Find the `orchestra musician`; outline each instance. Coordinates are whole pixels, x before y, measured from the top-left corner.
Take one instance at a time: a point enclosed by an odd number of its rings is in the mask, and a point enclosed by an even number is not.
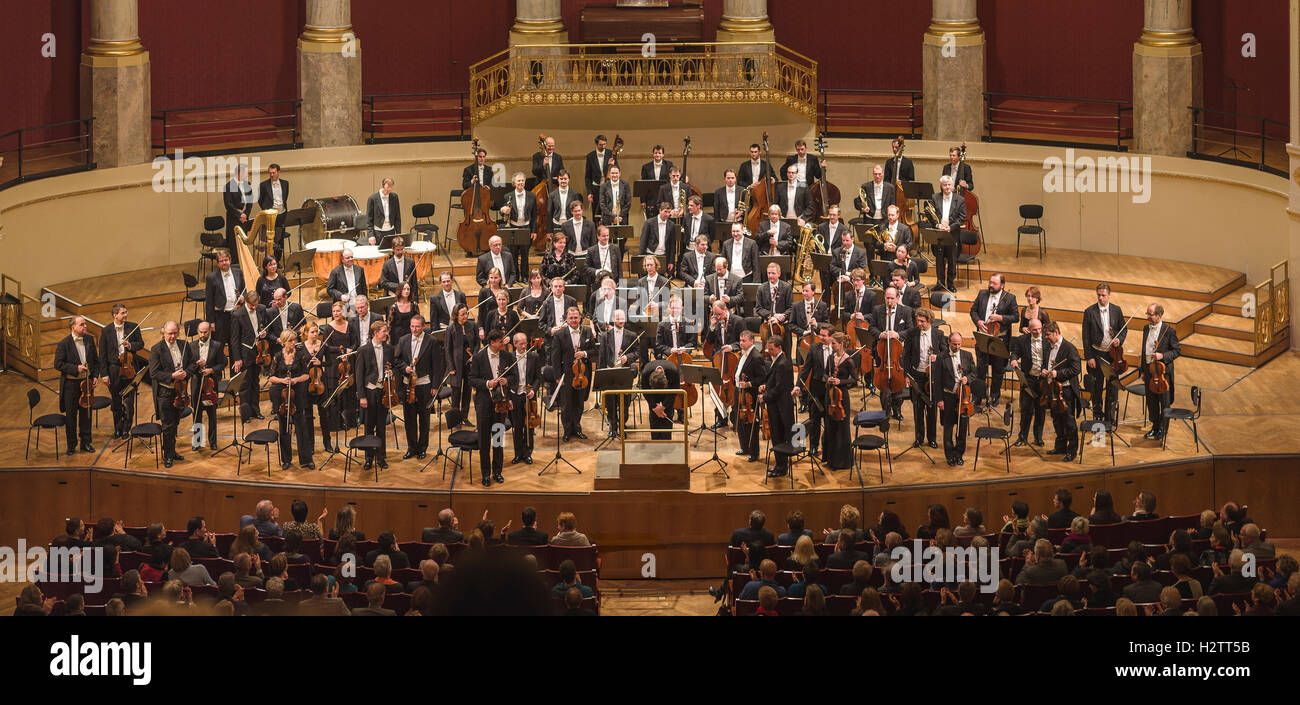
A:
[[[1096,285],[1097,303],[1089,306],[1083,313],[1082,328],[1083,349],[1082,354],[1087,366],[1085,381],[1091,394],[1093,420],[1105,419],[1112,424],[1117,417],[1120,386],[1117,377],[1113,375],[1105,380],[1098,359],[1109,361],[1112,347],[1123,353],[1123,343],[1127,335],[1126,319],[1120,307],[1110,302],[1111,292],[1109,284],[1103,282]]]
[[[577,305],[575,299],[565,293],[566,285],[563,279],[556,277],[550,280],[551,294],[539,308],[539,326],[541,330],[549,340],[567,325],[567,311]]]
[[[454,281],[450,270],[443,270],[439,276],[440,290],[431,295],[429,304],[430,324],[435,331],[449,326],[453,321],[453,315],[456,305],[466,303],[466,298],[463,292],[454,288]]]
[[[244,303],[232,316],[232,336],[230,344],[233,356],[232,373],[245,373],[244,384],[239,395],[241,421],[246,424],[250,419],[264,419],[260,409],[260,375],[263,369],[256,362],[256,342],[268,338],[264,327],[269,321],[272,314],[260,304],[260,298],[256,292],[245,292]]]
[[[759,247],[753,239],[745,236],[744,226],[738,222],[732,224],[731,233],[731,239],[720,246],[720,253],[728,259],[729,268],[732,273],[740,276],[743,282],[758,282],[760,277],[759,268]]]
[[[223,202],[225,209],[226,242],[225,247],[228,252],[235,252],[236,248],[234,228],[241,225],[247,232],[252,206],[254,200],[252,186],[249,180],[249,170],[247,164],[240,162],[237,167],[235,175],[226,184],[223,190]]]
[[[593,205],[593,216],[599,217],[600,211],[600,203],[599,196],[601,183],[605,180],[612,158],[612,153],[606,149],[608,142],[605,135],[601,134],[594,137],[595,149],[587,154],[584,175],[584,180],[586,185],[587,201]]]
[[[822,178],[822,166],[817,159],[810,158],[807,153],[807,145],[805,140],[800,139],[795,142],[796,153],[788,156],[783,164],[780,173],[788,174],[791,167],[795,167],[798,186],[807,187]]]
[[[950,162],[944,165],[942,171],[942,175],[947,175],[955,179],[955,187],[959,189],[969,190],[973,191],[973,170],[968,162],[962,162],[959,172],[955,176],[953,172],[957,167],[960,160],[960,148],[955,146],[949,148],[949,154]]]
[[[553,137],[547,137],[544,142],[543,149],[532,154],[532,167],[531,171],[537,182],[546,182],[548,191],[556,184],[559,173],[565,170],[562,156],[555,152],[556,144]]]
[[[913,245],[913,234],[911,228],[900,220],[900,212],[898,206],[891,204],[886,209],[886,219],[882,226],[883,241],[879,245],[876,255],[878,259],[889,261],[895,259],[898,247],[906,247],[910,250]],[[912,281],[916,280],[908,277]]]
[[[768,219],[760,223],[758,230],[754,235],[759,251],[762,255],[773,255],[777,254],[786,255],[792,254],[795,244],[795,239],[788,224],[781,219],[781,207],[773,203],[768,209]]]
[[[872,340],[877,340],[881,337],[900,340],[910,327],[913,320],[913,310],[900,304],[897,290],[891,286],[885,289],[884,296],[885,302],[874,307],[870,320],[869,334]],[[880,390],[881,409],[888,413],[896,420],[902,421],[901,398],[894,398],[885,390]],[[881,362],[878,358],[877,365]]]
[[[399,236],[392,239],[392,256],[382,264],[379,288],[391,294],[396,294],[404,283],[410,283],[412,290],[412,299],[418,299],[419,281],[415,260],[405,256],[404,238]]]
[[[492,293],[495,306],[480,323],[480,334],[484,330],[490,331],[495,328],[500,328],[509,334],[513,333],[520,320],[518,312],[509,306],[509,292],[504,289],[499,289]]]
[[[775,201],[774,205],[779,206],[778,212],[788,219],[795,219],[800,227],[806,226],[806,220],[812,219],[813,213],[812,203],[807,188],[800,184],[797,172],[793,165],[785,170],[786,181],[776,188]]]
[[[637,301],[640,305],[634,314],[647,316],[658,315],[661,308],[660,304],[664,295],[670,289],[671,283],[670,279],[658,273],[658,259],[652,255],[645,255],[642,259],[643,268],[645,273],[637,282]]]
[[[919,285],[919,267],[916,261],[910,258],[910,245],[899,245],[895,251],[893,260],[891,262],[891,269],[904,269],[907,282],[914,286]]]
[[[864,248],[856,246],[852,232],[846,230],[835,243],[830,262],[830,282],[837,282],[849,281],[851,272],[858,269],[865,269],[867,265],[868,253]]]
[[[692,247],[685,251],[678,266],[678,274],[682,279],[684,286],[698,288],[703,287],[708,273],[709,264],[713,261],[714,255],[708,251],[709,239],[706,235],[699,235],[691,240]]]
[[[855,320],[860,323],[866,321],[872,314],[876,305],[876,299],[875,290],[866,287],[866,273],[864,269],[858,268],[849,273],[853,291],[848,300],[843,304],[844,310],[850,319]]]
[[[612,325],[602,335],[599,347],[597,365],[598,369],[634,367],[637,371],[646,362],[645,343],[634,333],[626,329],[626,312],[619,309],[614,311]],[[611,396],[605,396],[604,403],[606,416],[609,423],[608,437],[613,438],[619,434],[621,417],[626,415],[631,399],[629,395],[622,395],[621,412]]]
[[[594,277],[600,271],[608,272],[615,282],[621,281],[623,277],[622,252],[618,246],[610,242],[610,232],[608,226],[601,225],[596,230],[596,243],[590,246],[586,251],[587,280],[595,284]]]
[[[813,282],[809,281],[801,285],[802,300],[794,304],[790,316],[790,331],[793,338],[799,339],[815,331],[818,323],[825,323],[829,321],[828,307],[826,303],[815,298]],[[797,349],[797,345],[792,345],[792,351]]]
[[[229,250],[218,250],[215,254],[217,268],[207,274],[205,281],[205,318],[215,326],[213,333],[214,339],[223,344],[229,344],[231,337],[231,316],[239,305],[239,299],[245,288],[245,281],[238,269],[231,266],[231,255]]]
[[[570,204],[568,212],[572,216],[565,220],[560,227],[559,232],[565,236],[569,252],[575,255],[586,252],[595,245],[597,238],[597,230],[592,221],[584,217],[584,209],[583,202],[579,199],[575,199]]]
[[[381,186],[379,190],[368,197],[367,202],[366,212],[371,228],[371,235],[368,242],[373,245],[377,244],[386,236],[401,233],[401,210],[399,198],[393,190],[395,182],[392,178],[386,177],[381,180]]]
[[[841,211],[838,205],[830,205],[827,220],[818,225],[815,232],[821,235],[823,242],[833,249],[840,249],[843,235],[847,234],[852,238],[852,230],[841,219]]]
[[[784,354],[782,339],[771,335],[766,342],[766,349],[770,362],[767,376],[759,391],[769,419],[771,442],[773,446],[789,442],[795,420],[792,394],[793,382],[792,364],[788,355]],[[789,470],[789,456],[777,454],[774,468],[768,471],[768,477],[783,477]]]
[[[402,459],[418,458],[423,460],[427,452],[429,436],[430,408],[433,394],[435,349],[433,336],[425,334],[425,321],[418,313],[409,322],[409,332],[399,339],[394,350],[394,369],[402,372],[400,379],[403,392],[403,418],[406,430],[407,450]],[[415,385],[415,402],[409,402],[409,384]],[[507,296],[504,291],[500,296]]]
[[[446,358],[444,366],[447,383],[453,391],[451,398],[452,408],[462,411],[468,416],[472,388],[465,374],[475,352],[479,347],[480,337],[477,323],[469,318],[467,306],[460,302],[453,311],[454,320],[447,333],[446,342]]]
[[[1014,294],[1005,290],[1005,276],[999,272],[989,276],[988,287],[976,295],[969,312],[972,321],[980,332],[989,333],[989,326],[994,323],[998,324],[1000,329],[998,335],[1006,347],[1010,349],[1012,326],[1018,319],[1018,308]],[[1002,379],[1007,363],[1007,359],[989,355],[977,350],[976,355],[976,378],[987,381],[989,390],[988,405],[995,405],[999,402]],[[993,370],[991,380],[988,375],[990,364]]]
[[[600,194],[599,199],[602,222],[608,225],[618,225],[627,224],[629,220],[631,197],[631,190],[629,185],[621,179],[621,170],[616,164],[609,168],[608,179],[600,185]]]
[[[711,307],[716,307],[719,303],[729,311],[737,311],[743,303],[742,286],[740,277],[733,273],[728,271],[726,258],[720,256],[714,258],[714,273],[706,276],[704,290],[708,296],[707,300]]]
[[[974,368],[974,361],[970,353],[961,348],[962,338],[961,333],[953,332],[950,336],[946,355],[936,362],[936,383],[939,389],[938,409],[940,413],[944,429],[944,447],[947,464],[951,466],[964,465],[964,455],[969,424],[969,416],[960,415],[958,391],[959,384],[968,384],[973,376]]]
[[[761,350],[755,346],[755,333],[744,328],[739,335],[739,357],[733,379],[736,390],[735,401],[732,407],[732,420],[735,425],[740,446],[736,455],[745,457],[750,462],[757,462],[758,458],[760,437],[757,415],[753,422],[747,422],[740,416],[740,409],[746,405],[744,400],[748,397],[748,405],[757,413],[759,404],[755,394],[758,386],[764,382],[766,377],[766,369]]]
[[[216,450],[217,429],[216,424],[216,404],[201,401],[202,386],[205,379],[210,378],[216,383],[220,381],[227,364],[227,359],[220,343],[213,337],[211,323],[204,321],[197,326],[197,336],[188,343],[188,357],[190,361],[187,371],[191,377],[190,392],[192,404],[195,410],[194,419],[197,423],[201,416],[205,417],[206,442],[210,450]]]
[[[342,250],[341,257],[341,263],[332,270],[328,279],[327,290],[333,301],[343,301],[349,312],[355,309],[355,301],[357,297],[365,296],[368,289],[365,272],[361,267],[354,264],[354,253],[350,248]]]
[[[504,196],[504,201],[499,209],[499,213],[509,228],[534,230],[537,225],[536,218],[545,216],[537,213],[537,204],[536,197],[531,191],[525,190],[526,176],[521,172],[515,172],[512,177],[513,190]],[[514,272],[524,272],[529,270],[528,260],[530,247],[517,247],[512,256],[515,261],[509,274],[513,276]],[[506,258],[511,256],[507,250]],[[488,243],[491,247],[491,238]]]
[[[938,328],[932,325],[933,315],[929,309],[918,308],[913,313],[915,325],[904,334],[903,366],[909,378],[929,397],[936,395],[941,391],[939,387],[931,384],[931,375],[934,371],[933,366],[938,360],[948,358],[948,353],[944,337]],[[914,432],[914,448],[928,442],[929,448],[937,448],[936,435],[937,407],[933,398],[926,404],[914,391],[910,396],[913,410]]]
[[[674,166],[672,162],[664,159],[664,155],[665,151],[662,145],[656,144],[652,149],[652,160],[645,163],[641,166],[640,176],[641,180],[646,180],[663,181],[667,179],[669,172]]]
[[[510,251],[503,247],[501,236],[493,235],[489,240],[489,250],[477,258],[475,277],[480,286],[486,286],[489,272],[494,268],[503,276],[503,286],[513,285],[517,279],[517,271],[514,267],[514,259]]]
[[[469,189],[474,182],[491,187],[493,170],[491,166],[487,164],[487,150],[480,146],[475,153],[475,162],[465,167],[462,173],[462,190]]]
[[[941,190],[932,196],[935,213],[939,220],[931,226],[939,230],[952,233],[954,241],[958,239],[962,225],[965,220],[965,199],[953,192],[952,177],[944,176],[940,178]],[[938,285],[950,291],[955,291],[957,244],[944,247],[936,243],[931,246],[936,258],[936,272]]]
[[[577,269],[574,254],[568,248],[566,235],[562,232],[553,232],[548,235],[548,247],[540,266],[541,275],[546,279],[563,278],[568,284],[576,284],[583,280],[583,273]]]
[[[324,404],[329,398],[334,388],[327,383],[328,375],[326,369],[328,351],[323,342],[321,326],[307,325],[303,330],[299,353],[304,358],[308,374],[319,368],[324,391],[318,394],[310,389],[310,381],[307,386],[307,395],[294,403],[302,403],[314,408],[304,412],[304,422],[310,426],[313,414],[319,419],[322,442],[326,452],[334,452],[331,440],[331,434],[336,427]],[[315,440],[313,431],[311,435],[311,448],[314,455]]]
[[[854,416],[849,390],[857,385],[858,363],[846,350],[847,338],[843,332],[836,332],[830,338],[830,344],[833,354],[826,369],[826,380],[827,390],[837,387],[841,389],[842,418],[837,420],[831,416],[828,402],[822,441],[822,451],[821,460],[833,470],[849,469],[855,465],[852,445]],[[863,351],[857,354],[867,354]]]
[[[259,183],[257,203],[260,210],[274,209],[277,213],[274,228],[273,253],[276,260],[283,257],[283,244],[285,237],[284,215],[287,209],[289,194],[289,181],[280,178],[281,166],[274,163],[268,167],[268,178]]]
[[[1048,451],[1048,455],[1063,455],[1062,460],[1067,463],[1073,460],[1079,448],[1079,436],[1075,414],[1079,392],[1078,381],[1081,365],[1078,351],[1071,343],[1063,339],[1057,322],[1054,321],[1042,327],[1049,346],[1045,365],[1046,375],[1050,378],[1062,381],[1062,396],[1067,410],[1061,412],[1052,407],[1051,414],[1056,437],[1053,450]],[[1055,363],[1064,360],[1059,366]]]
[[[369,309],[369,299],[363,296],[356,299],[356,315],[350,318],[353,333],[351,337],[356,341],[358,348],[368,343],[371,328],[370,324],[376,321],[383,321],[384,317],[374,312]]]
[[[740,316],[732,315],[727,303],[723,301],[714,301],[711,305],[711,325],[705,334],[705,342],[713,345],[716,350],[726,353],[730,353],[736,351],[741,332],[746,329],[744,320]],[[715,422],[713,427],[718,428],[727,424],[727,418],[722,409],[715,408]]]
[[[658,323],[654,348],[656,358],[665,359],[670,355],[688,352],[696,347],[697,334],[693,323],[688,325],[682,315],[683,306],[680,297],[674,294],[669,298],[668,315]]]
[[[298,334],[291,329],[280,333],[278,340],[280,348],[269,371],[270,395],[273,413],[279,418],[279,450],[282,469],[287,471],[291,466],[293,443],[289,430],[290,424],[294,427],[297,438],[299,463],[303,469],[314,469],[313,457],[314,445],[314,423],[308,382],[309,380],[307,355],[298,353]],[[282,413],[288,387],[292,387],[293,414]]]
[[[582,203],[582,197],[580,193],[569,187],[570,177],[568,170],[561,170],[558,174],[557,179],[558,183],[557,187],[549,192],[548,201],[548,215],[554,227],[558,227],[566,221],[571,213],[571,207],[573,203]]]
[[[511,466],[520,462],[531,465],[535,438],[535,430],[527,427],[526,422],[528,400],[536,398],[542,364],[541,358],[536,350],[531,349],[526,334],[520,332],[513,335],[513,342],[516,365],[515,371],[516,379],[511,388],[513,405],[510,416],[511,420],[514,454],[510,462]]]
[[[827,380],[833,371],[832,358],[834,354],[831,342],[832,327],[826,322],[819,322],[816,327],[816,335],[804,360],[799,369],[799,376],[795,383],[793,394],[807,410],[808,418],[805,424],[807,432],[807,442],[810,453],[816,453],[822,438],[822,426],[826,413],[828,383]]]
[[[274,291],[271,306],[266,312],[271,317],[266,320],[269,324],[268,337],[278,345],[280,334],[286,331],[292,331],[296,333],[305,322],[305,316],[301,306],[289,300],[287,291],[282,288]]]
[[[615,319],[615,314],[621,310],[617,295],[615,282],[612,277],[606,276],[601,280],[599,288],[594,292],[587,303],[586,311],[598,333],[602,333],[609,329]]]
[[[590,328],[580,326],[581,315],[577,307],[570,307],[566,313],[566,325],[552,339],[551,366],[557,376],[557,390],[552,402],[557,398],[562,410],[563,434],[562,442],[568,442],[573,436],[584,440],[588,437],[581,431],[581,411],[590,392],[590,385],[582,389],[575,389],[572,384],[574,377],[573,368],[575,359],[589,359],[596,348],[594,336]],[[591,370],[589,366],[587,375],[590,380]]]
[[[655,201],[657,203],[668,202],[671,206],[670,217],[679,221],[684,215],[682,205],[691,194],[689,186],[683,182],[680,168],[672,165],[669,170],[667,182],[660,186]]]
[[[908,182],[916,181],[913,161],[905,156],[899,156],[899,152],[905,140],[904,136],[900,135],[890,142],[893,155],[885,164],[884,177],[885,182],[892,184],[897,181]]]
[[[1041,291],[1035,286],[1029,286],[1025,292],[1026,303],[1021,309],[1019,323],[1021,333],[1025,332],[1028,321],[1032,319],[1038,319],[1044,326],[1051,321],[1050,317],[1046,309],[1041,306],[1042,298]]]
[[[122,303],[114,303],[111,312],[113,323],[102,329],[97,354],[99,365],[98,372],[109,393],[114,424],[113,438],[126,438],[133,422],[135,399],[134,393],[123,398],[122,391],[132,380],[122,378],[120,374],[121,354],[128,354],[134,359],[137,352],[143,349],[144,343],[138,324],[129,324],[127,306]]]
[[[330,395],[344,380],[340,373],[339,366],[343,356],[359,349],[360,342],[350,320],[345,317],[344,308],[342,302],[333,302],[330,320],[320,326],[324,350],[324,359],[326,363],[324,380]],[[337,430],[355,428],[358,416],[358,394],[355,385],[351,385],[337,396],[334,402],[322,410],[323,429],[328,428],[330,434]],[[327,452],[334,452],[331,435],[326,434],[323,438],[323,446]],[[352,356],[350,364],[355,364],[355,356]]]
[[[884,168],[878,164],[873,167],[872,174],[872,180],[861,185],[859,190],[867,195],[867,201],[863,202],[860,195],[854,198],[855,209],[860,213],[859,222],[875,225],[879,228],[883,224],[889,207],[896,204],[896,191],[894,182],[884,182]]]
[[[418,304],[412,293],[412,282],[403,282],[400,288],[396,291],[394,301],[390,304],[385,317],[390,326],[390,330],[406,330],[412,317],[420,313]]]
[[[645,255],[650,254],[665,258],[666,265],[666,275],[671,275],[675,269],[678,245],[680,241],[680,231],[676,223],[671,220],[670,216],[673,206],[665,201],[658,204],[659,213],[658,217],[648,219],[642,229],[640,240],[640,254]]]
[[[1153,303],[1148,305],[1145,313],[1148,323],[1143,329],[1141,368],[1141,376],[1146,388],[1145,400],[1149,419],[1153,428],[1144,435],[1146,439],[1161,440],[1167,432],[1168,420],[1163,413],[1171,404],[1175,388],[1174,361],[1180,354],[1180,344],[1174,328],[1163,323],[1163,305]],[[1165,365],[1164,376],[1168,384],[1168,391],[1162,394],[1151,392],[1151,380],[1155,377],[1150,365],[1157,360]]]
[[[1020,425],[1017,439],[1012,446],[1021,447],[1028,443],[1029,432],[1032,424],[1034,444],[1040,447],[1044,446],[1043,433],[1047,408],[1040,403],[1039,382],[1044,371],[1047,348],[1043,328],[1044,324],[1036,317],[1021,322],[1023,333],[1016,338],[1011,349],[1012,356],[1010,363],[1013,369],[1023,370],[1030,386],[1021,385],[1019,399]]]
[[[742,163],[737,170],[737,183],[742,188],[747,188],[761,179],[773,177],[774,172],[770,163],[761,158],[761,146],[755,143],[749,146],[749,160]]]
[[[538,318],[540,309],[547,296],[550,296],[549,291],[538,269],[535,268],[529,272],[528,284],[521,293],[520,297],[524,302],[518,305],[523,317]]]
[[[907,282],[907,273],[902,269],[896,268],[891,271],[891,284],[898,291],[900,303],[914,311],[922,306],[922,300],[919,287],[913,286],[909,286]]]
[[[363,468],[368,471],[377,462],[380,469],[387,469],[386,450],[386,427],[389,410],[383,403],[383,384],[388,370],[395,367],[393,350],[389,342],[389,328],[386,322],[379,320],[370,323],[368,335],[369,342],[363,345],[355,358],[354,372],[367,435],[375,436],[379,442],[378,450],[367,450]]]
[[[790,317],[793,306],[793,293],[790,283],[781,280],[781,266],[775,262],[770,262],[767,268],[766,281],[756,292],[755,313],[765,322],[780,324],[784,326]]]
[[[272,300],[275,290],[281,288],[289,290],[288,279],[280,272],[277,258],[268,256],[263,258],[261,274],[255,283],[255,289],[263,302]]]
[[[162,449],[165,467],[170,468],[174,462],[185,460],[176,451],[175,447],[180,411],[175,405],[175,383],[185,380],[190,362],[188,348],[177,341],[180,326],[174,321],[167,321],[163,327],[163,338],[150,349],[149,375],[153,383],[155,402],[163,430],[162,437]],[[87,422],[83,436],[82,452],[90,452]]]
[[[74,454],[79,447],[82,452],[90,453],[94,451],[91,441],[90,409],[80,406],[81,380],[99,378],[102,365],[97,357],[96,342],[93,336],[88,334],[86,319],[81,316],[74,316],[69,323],[70,334],[59,341],[55,350],[54,366],[62,374],[59,388],[61,409],[65,417],[66,449],[68,455]],[[80,446],[76,443],[80,437]]]
[[[744,215],[740,209],[742,194],[745,187],[737,184],[737,172],[733,169],[726,169],[724,173],[724,185],[714,192],[714,208],[713,219],[717,222],[733,222],[741,220]]]

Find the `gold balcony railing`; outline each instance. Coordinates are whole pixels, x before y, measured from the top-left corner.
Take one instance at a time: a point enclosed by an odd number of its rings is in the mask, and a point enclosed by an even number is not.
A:
[[[514,107],[548,105],[741,104],[774,103],[815,120],[817,91],[817,63],[776,43],[659,43],[647,57],[640,44],[573,44],[529,45],[508,49],[474,64],[470,69],[471,120],[475,124]]]
[[[1277,342],[1277,337],[1286,331],[1289,325],[1289,265],[1287,261],[1283,261],[1272,267],[1269,279],[1255,286],[1255,313],[1254,322],[1255,344],[1255,354],[1258,355]]]

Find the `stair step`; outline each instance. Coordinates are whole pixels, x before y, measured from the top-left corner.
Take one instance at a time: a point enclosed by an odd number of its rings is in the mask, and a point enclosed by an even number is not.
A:
[[[1253,342],[1254,338],[1254,319],[1218,313],[1212,313],[1196,321],[1193,329],[1198,333]]]
[[[1212,306],[1212,312],[1222,314],[1244,318],[1246,317],[1243,312],[1245,300],[1242,298],[1248,294],[1253,295],[1254,291],[1254,287],[1246,285],[1239,288],[1219,299],[1214,302]]]
[[[1180,341],[1182,354],[1189,357],[1247,366],[1258,366],[1272,356],[1267,354],[1255,355],[1254,340],[1245,340],[1202,333],[1196,333]],[[1285,342],[1285,334],[1279,342]]]

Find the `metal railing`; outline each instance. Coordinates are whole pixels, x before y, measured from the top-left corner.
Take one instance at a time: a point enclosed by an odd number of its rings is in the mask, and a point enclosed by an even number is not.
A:
[[[893,137],[903,133],[910,138],[921,137],[923,124],[923,97],[920,90],[822,89],[820,101],[820,130],[831,136],[858,137]]]
[[[97,166],[93,159],[93,117],[17,129],[0,136],[0,189],[35,179],[93,169]]]
[[[1027,144],[1083,146],[1127,151],[1126,141],[1131,141],[1133,135],[1131,103],[1125,101],[985,92],[985,141]]]
[[[775,43],[713,42],[709,43],[660,43],[653,56],[642,56],[642,44],[571,44],[531,45],[504,50],[470,67],[471,120],[476,123],[517,106],[639,104],[737,104],[776,103],[816,120],[817,62]]]
[[[440,92],[381,94],[362,96],[362,128],[368,144],[466,139],[470,136],[468,91]]]
[[[1277,337],[1283,334],[1289,326],[1289,262],[1285,260],[1271,267],[1270,278],[1255,287],[1254,347],[1255,355],[1259,355],[1277,342]]]
[[[1193,143],[1187,157],[1254,168],[1280,176],[1287,177],[1288,156],[1285,147],[1288,140],[1288,127],[1285,123],[1260,116],[1189,106],[1192,121]]]
[[[301,98],[188,107],[152,111],[152,148],[156,153],[167,154],[179,148],[197,155],[302,148],[300,121]]]

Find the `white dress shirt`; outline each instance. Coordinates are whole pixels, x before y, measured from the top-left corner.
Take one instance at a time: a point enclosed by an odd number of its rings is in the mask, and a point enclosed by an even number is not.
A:
[[[373,349],[377,373],[376,381],[365,385],[369,389],[380,389],[385,375],[384,364],[383,349],[383,345],[375,345]]]
[[[411,336],[411,353],[412,367],[415,367],[415,364],[418,360],[419,354],[423,339],[422,333],[420,336]],[[416,378],[416,385],[425,385],[431,383],[430,376],[426,375]]]
[[[376,229],[383,230],[388,230],[393,229],[390,222],[389,203],[388,196],[381,191],[379,192],[381,206],[383,211],[383,219],[382,224]]]
[[[225,291],[225,304],[223,310],[226,312],[232,312],[236,306],[238,295],[235,282],[233,275],[233,270],[229,269],[222,273],[223,286]]]

